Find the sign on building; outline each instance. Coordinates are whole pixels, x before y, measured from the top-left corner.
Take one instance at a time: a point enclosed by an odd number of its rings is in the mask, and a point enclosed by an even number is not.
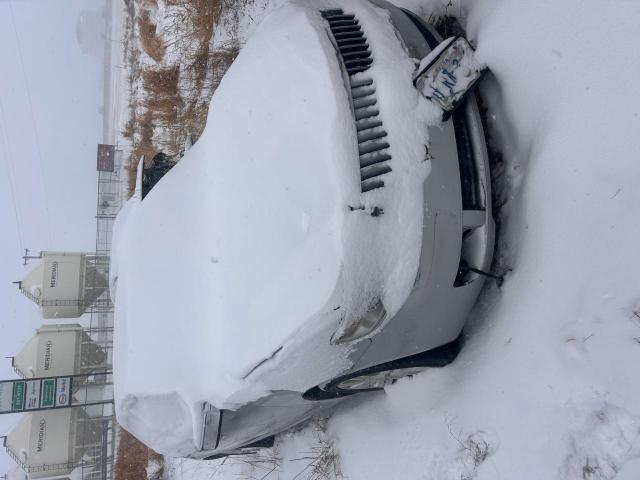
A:
[[[97,157],[97,171],[113,172],[115,164],[115,145],[98,144]]]
[[[0,414],[7,413],[23,412],[25,411],[69,407],[71,404],[71,391],[72,377],[47,377],[24,380],[10,380],[0,381]]]

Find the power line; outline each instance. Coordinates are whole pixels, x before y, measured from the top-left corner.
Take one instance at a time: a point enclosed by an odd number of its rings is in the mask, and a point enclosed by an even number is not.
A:
[[[44,166],[38,130],[33,109],[32,99],[22,51],[20,39],[15,19],[13,7],[13,1],[9,0],[10,17],[17,44],[17,50],[20,61],[22,75],[24,79],[24,85],[26,90],[30,115],[32,126],[34,132],[37,154],[42,175],[44,176]],[[46,214],[47,230],[47,235],[48,243],[50,243],[50,220],[47,202],[45,201],[43,206]],[[45,191],[45,197],[49,198],[46,191],[46,185],[43,177],[43,187]]]

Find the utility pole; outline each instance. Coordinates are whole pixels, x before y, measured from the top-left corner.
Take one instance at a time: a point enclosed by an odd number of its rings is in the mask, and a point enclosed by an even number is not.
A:
[[[23,265],[27,265],[29,260],[40,259],[42,258],[42,254],[41,252],[38,256],[34,256],[29,254],[30,252],[28,248],[25,248],[25,255],[22,257],[24,261]]]

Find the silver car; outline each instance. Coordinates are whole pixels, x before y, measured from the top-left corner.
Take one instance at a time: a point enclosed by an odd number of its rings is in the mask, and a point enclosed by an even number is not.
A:
[[[340,317],[340,305],[335,305],[333,319],[318,327],[303,323],[299,330],[306,341],[291,349],[286,345],[273,345],[273,351],[248,371],[242,380],[260,376],[263,385],[284,385],[288,388],[270,388],[268,394],[246,402],[239,401],[235,408],[216,408],[212,402],[203,401],[191,420],[194,438],[192,451],[179,450],[180,455],[199,459],[214,458],[250,447],[269,445],[274,435],[299,423],[351,395],[380,389],[399,378],[412,375],[426,368],[445,366],[454,360],[460,349],[463,326],[483,286],[486,272],[490,270],[494,245],[489,164],[482,123],[471,83],[468,87],[470,94],[454,99],[439,125],[429,129],[429,145],[419,145],[431,169],[422,186],[422,228],[416,231],[419,264],[401,271],[392,281],[407,283],[410,292],[399,307],[391,310],[382,296],[372,291],[359,315],[349,318]],[[374,206],[349,205],[350,209],[373,218],[391,215],[385,204],[385,181],[395,165],[390,153],[387,132],[395,120],[376,107],[377,70],[373,68],[377,44],[367,37],[376,33],[364,30],[358,16],[346,9],[329,8],[320,11],[320,24],[312,34],[327,36],[333,47],[333,56],[327,60],[340,69],[345,81],[334,88],[345,88],[345,108],[353,123],[358,146],[351,161],[359,163],[361,196],[377,191],[381,201]],[[370,1],[382,10],[395,30],[395,41],[415,60],[425,59],[443,41],[434,30],[416,15],[381,0]],[[134,422],[123,419],[124,425],[151,447],[163,451],[145,432],[151,422],[163,422],[162,418]],[[113,265],[112,287],[116,295],[116,325],[117,329],[122,285],[118,265]],[[141,203],[152,202],[163,192],[163,178]],[[136,345],[134,339],[128,337],[126,348],[132,352]],[[268,370],[276,361],[287,368]],[[177,166],[166,177],[183,174]],[[393,238],[394,231],[379,231],[380,235]],[[134,367],[115,363],[116,371]],[[135,319],[152,327],[153,319]],[[353,284],[367,279],[348,278]],[[362,237],[362,249],[371,240]],[[189,328],[189,318],[184,318],[184,328]],[[124,408],[118,408],[119,415],[126,415]],[[416,71],[429,66],[424,61]],[[229,337],[228,342],[243,341]],[[114,245],[125,241],[115,238]],[[410,84],[399,88],[416,88]]]

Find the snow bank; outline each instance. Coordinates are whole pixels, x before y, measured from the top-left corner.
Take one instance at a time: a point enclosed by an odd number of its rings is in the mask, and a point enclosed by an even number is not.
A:
[[[342,455],[344,473],[349,478],[504,479],[636,479],[640,471],[640,391],[636,366],[640,359],[640,321],[634,314],[640,305],[638,239],[640,155],[640,96],[634,82],[640,77],[640,64],[634,54],[640,10],[635,3],[477,1],[462,6],[469,10],[468,31],[478,48],[477,55],[493,72],[497,81],[483,85],[491,104],[496,134],[505,154],[508,184],[502,243],[503,262],[513,267],[501,291],[490,290],[469,330],[470,338],[458,361],[446,369],[428,372],[386,389],[388,394],[357,408],[340,412],[329,425]],[[615,48],[602,38],[617,38]]]

